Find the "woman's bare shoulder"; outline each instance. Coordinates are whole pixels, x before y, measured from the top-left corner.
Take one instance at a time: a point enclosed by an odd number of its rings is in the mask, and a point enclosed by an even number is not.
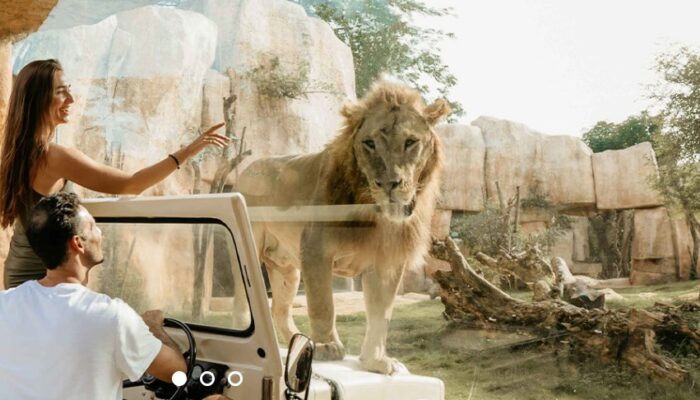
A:
[[[58,144],[52,143],[49,146],[47,154],[47,160],[50,164],[53,162],[59,162],[64,161],[67,159],[74,159],[82,154],[80,151],[74,148]]]

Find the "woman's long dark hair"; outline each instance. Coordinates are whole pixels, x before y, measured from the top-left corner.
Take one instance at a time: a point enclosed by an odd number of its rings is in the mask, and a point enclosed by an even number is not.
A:
[[[0,160],[0,227],[5,228],[12,224],[22,211],[22,207],[28,207],[32,189],[32,183],[39,166],[46,161],[46,155],[50,139],[47,128],[49,124],[49,107],[52,101],[55,72],[63,69],[59,62],[52,59],[31,62],[22,69],[14,81],[4,126],[2,152]]]

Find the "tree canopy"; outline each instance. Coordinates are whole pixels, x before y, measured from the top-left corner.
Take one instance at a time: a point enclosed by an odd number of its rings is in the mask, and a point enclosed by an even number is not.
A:
[[[584,133],[582,140],[591,148],[593,152],[601,152],[607,150],[617,150],[622,149],[647,141],[651,142],[654,135],[659,132],[663,123],[662,119],[658,116],[653,116],[645,111],[638,115],[629,117],[621,123],[617,124],[604,121],[600,121],[592,128],[588,132]]]
[[[427,5],[421,0],[291,0],[303,6],[309,15],[315,15],[328,23],[340,39],[350,47],[353,55],[356,79],[356,89],[358,96],[362,96],[376,79],[385,73],[404,80],[426,95],[436,90],[438,95],[447,99],[453,110],[453,116],[463,115],[462,105],[449,99],[450,89],[456,85],[457,80],[443,61],[439,51],[439,41],[455,36],[439,29],[422,27],[415,24],[413,17],[418,15],[439,17],[452,15],[450,9],[434,8]]]

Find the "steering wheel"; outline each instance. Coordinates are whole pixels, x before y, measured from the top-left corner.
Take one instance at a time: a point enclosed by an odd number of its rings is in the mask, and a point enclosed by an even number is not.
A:
[[[158,398],[168,398],[171,400],[183,399],[187,385],[192,379],[192,375],[196,360],[196,345],[193,334],[186,324],[178,320],[170,318],[164,318],[164,327],[176,327],[183,331],[188,341],[188,350],[183,353],[187,367],[186,375],[187,379],[184,385],[177,387],[174,384],[162,381],[146,373],[137,381],[132,382],[128,380],[123,381],[123,388],[142,386],[155,393]]]

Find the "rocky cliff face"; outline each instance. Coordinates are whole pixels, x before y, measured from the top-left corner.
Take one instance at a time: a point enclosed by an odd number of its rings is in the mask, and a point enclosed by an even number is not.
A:
[[[35,59],[56,58],[62,62],[67,78],[72,84],[76,102],[72,108],[72,121],[58,128],[58,143],[77,147],[94,159],[101,162],[120,158],[115,155],[120,152],[125,155],[122,165],[114,165],[131,172],[163,158],[193,136],[192,130],[200,126],[203,80],[215,56],[216,40],[216,26],[210,20],[198,13],[153,6],[118,13],[92,25],[83,25],[66,29],[41,31],[16,44],[14,50],[14,71],[18,72],[24,65]],[[177,175],[154,188],[151,193],[183,193],[182,174]]]
[[[601,264],[593,261],[589,240],[587,215],[598,210],[616,210],[635,209],[631,270],[631,281],[636,284],[649,284],[688,278],[691,269],[688,248],[691,242],[689,229],[682,219],[670,219],[661,196],[652,186],[651,182],[658,172],[654,153],[650,143],[643,143],[623,150],[609,151],[594,154],[579,138],[563,135],[552,136],[539,133],[519,123],[488,117],[479,117],[469,125],[442,125],[438,130],[445,148],[446,162],[442,185],[442,198],[438,208],[446,210],[476,212],[483,210],[486,201],[494,203],[498,202],[497,182],[506,201],[515,195],[516,187],[520,187],[521,198],[540,197],[560,212],[585,217],[574,217],[573,229],[561,237],[552,250],[552,254],[564,258],[575,273],[595,275],[601,271]],[[526,234],[535,233],[545,228],[552,220],[552,213],[525,211],[520,215],[521,231]],[[435,235],[445,235],[436,228]]]
[[[98,161],[113,158],[110,153],[120,150],[125,156],[123,168],[129,171],[155,161],[194,137],[195,130],[223,120],[223,98],[232,94],[236,96],[236,133],[246,128],[247,144],[253,155],[246,161],[265,156],[316,151],[320,149],[340,126],[339,108],[346,99],[355,99],[351,52],[322,21],[307,16],[301,7],[282,0],[248,1],[182,1],[182,9],[154,6],[138,7],[153,2],[136,0],[87,7],[84,2],[61,1],[51,14],[40,32],[15,45],[13,64],[15,72],[32,59],[54,57],[63,63],[77,98],[73,123],[59,129],[59,142],[79,148]],[[306,93],[295,99],[263,95],[250,74],[253,69],[269,67],[272,61],[279,63],[280,74],[294,74],[305,68]],[[186,193],[192,188],[191,177],[184,173],[154,189],[153,193]],[[210,178],[213,168],[204,168],[204,181]],[[153,152],[153,148],[162,149],[163,153]],[[114,12],[118,12],[96,22],[100,18]]]

